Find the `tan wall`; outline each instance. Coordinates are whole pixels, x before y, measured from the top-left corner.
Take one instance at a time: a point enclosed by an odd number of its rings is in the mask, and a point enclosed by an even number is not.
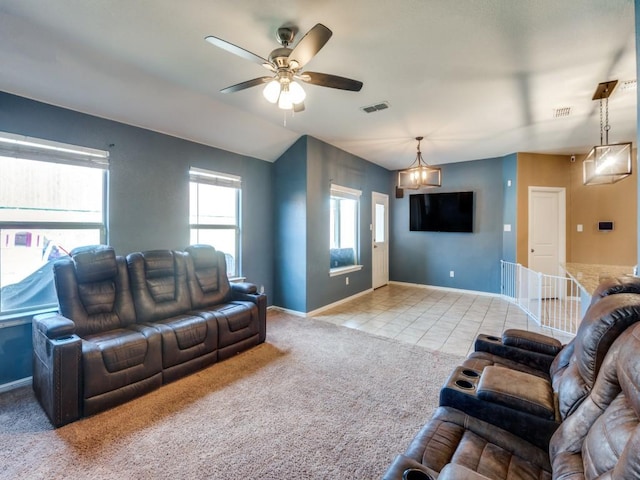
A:
[[[528,267],[528,186],[561,187],[566,189],[568,199],[571,182],[570,177],[570,157],[562,155],[549,155],[525,153],[518,153],[517,168],[517,248],[516,255],[518,263]],[[567,207],[567,223],[569,226],[570,212]],[[567,258],[569,258],[569,242],[567,242]]]
[[[528,259],[528,186],[566,187],[567,214],[567,235],[566,258],[568,262],[616,265],[635,265],[637,248],[637,203],[636,172],[628,178],[611,185],[584,186],[582,179],[582,161],[585,156],[578,156],[575,162],[570,162],[570,156],[518,153],[517,182],[517,262],[527,266]],[[599,232],[597,228],[598,221],[614,221],[614,232]],[[577,224],[583,224],[583,232],[577,232]]]
[[[568,208],[572,213],[568,236],[571,254],[568,260],[578,263],[591,263],[611,265],[635,265],[637,261],[637,187],[636,171],[630,176],[614,184],[585,186],[582,182],[582,161],[584,157],[578,157],[577,161],[571,164],[571,195],[568,199]],[[598,232],[598,221],[614,221],[614,230],[610,232]],[[577,224],[583,224],[583,233],[577,232]],[[637,153],[634,149],[633,159]]]

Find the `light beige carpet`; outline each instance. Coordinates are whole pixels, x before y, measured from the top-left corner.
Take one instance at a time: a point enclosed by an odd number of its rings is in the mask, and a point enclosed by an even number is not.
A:
[[[123,405],[58,429],[53,429],[34,397],[30,386],[0,394],[0,478],[5,479],[278,479],[379,479],[393,458],[404,450],[437,405],[439,389],[452,369],[462,361],[460,357],[430,352],[423,348],[310,319],[302,319],[270,311],[266,343]]]

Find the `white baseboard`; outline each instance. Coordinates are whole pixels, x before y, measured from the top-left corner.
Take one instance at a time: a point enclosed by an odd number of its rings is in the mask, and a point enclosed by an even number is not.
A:
[[[7,383],[0,385],[0,393],[6,392],[15,389],[25,386],[32,385],[32,378],[31,376],[22,379]]]
[[[287,309],[283,307],[275,306],[268,307],[274,309],[275,309],[294,315],[302,317],[312,317],[337,306],[355,299],[363,295],[373,292],[373,288],[371,288],[324,306],[309,312],[303,312]]]
[[[481,296],[485,296],[502,298],[503,297],[500,293],[495,293],[480,291],[461,289],[450,287],[437,286],[424,284],[420,284],[405,282],[391,281],[388,283],[392,284],[405,286],[409,286],[421,288],[438,290],[458,293],[478,295]]]

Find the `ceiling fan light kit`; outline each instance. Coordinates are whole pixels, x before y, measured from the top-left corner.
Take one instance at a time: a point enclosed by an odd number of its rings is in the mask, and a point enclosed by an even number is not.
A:
[[[398,188],[417,190],[422,188],[437,187],[441,187],[441,168],[429,166],[423,159],[420,147],[420,143],[424,137],[416,137],[418,144],[416,158],[409,168],[398,171]]]
[[[339,76],[315,72],[302,72],[303,67],[320,51],[332,35],[331,30],[321,24],[316,24],[298,43],[292,50],[288,45],[294,40],[295,30],[289,27],[282,27],[278,29],[276,37],[283,47],[277,48],[270,53],[268,60],[233,44],[214,36],[206,36],[206,41],[226,51],[258,64],[274,73],[273,77],[260,77],[221,89],[222,93],[231,93],[267,83],[262,94],[270,103],[277,104],[280,109],[298,112],[304,110],[305,91],[296,80],[315,85],[350,91],[359,91],[363,86],[362,82]]]
[[[608,99],[617,85],[618,80],[599,83],[592,99],[600,101],[600,145],[593,148],[583,162],[583,185],[612,184],[625,178],[631,174],[632,168],[631,155],[632,143],[609,144],[608,136],[610,129],[608,118]],[[604,119],[603,116],[603,105],[604,107]]]

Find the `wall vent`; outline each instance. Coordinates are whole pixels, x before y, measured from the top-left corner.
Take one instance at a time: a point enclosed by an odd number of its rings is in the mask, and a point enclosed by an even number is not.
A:
[[[362,107],[359,107],[366,113],[371,113],[389,108],[390,107],[389,102],[385,101],[376,104]]]
[[[570,115],[571,111],[571,107],[562,107],[554,109],[553,117],[556,118],[566,117]]]
[[[622,81],[620,85],[620,90],[623,91],[635,91],[637,88],[637,79],[632,79],[634,80],[630,80]]]

